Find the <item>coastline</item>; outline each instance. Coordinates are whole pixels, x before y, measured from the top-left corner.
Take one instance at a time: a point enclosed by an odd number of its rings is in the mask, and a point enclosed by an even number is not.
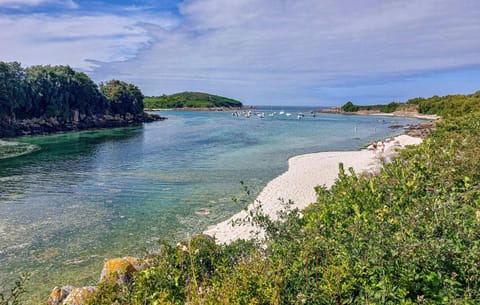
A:
[[[155,111],[209,111],[213,112],[224,111],[232,111],[247,110],[256,109],[256,107],[254,106],[244,106],[240,107],[192,107],[170,108],[146,108],[143,110],[152,112]]]
[[[343,163],[345,169],[352,167],[356,173],[367,172],[373,173],[379,170],[382,165],[381,159],[384,158],[388,161],[395,155],[397,150],[409,145],[416,145],[422,142],[422,139],[404,134],[385,140],[384,152],[379,151],[375,153],[370,145],[366,150],[354,151],[321,152],[295,156],[288,160],[288,170],[268,183],[260,193],[254,202],[245,209],[226,220],[215,225],[209,227],[202,233],[216,238],[216,242],[220,244],[232,242],[239,239],[250,239],[257,235],[262,236],[262,232],[250,224],[243,224],[232,226],[232,222],[239,221],[246,218],[260,203],[262,211],[273,219],[277,219],[277,213],[282,210],[282,201],[293,200],[292,208],[297,208],[301,210],[317,200],[314,188],[319,185],[323,185],[329,188],[335,183],[339,173],[339,163]]]
[[[46,135],[59,133],[80,131],[87,130],[95,130],[107,128],[129,127],[167,119],[156,114],[144,113],[140,115],[134,115],[127,113],[124,115],[117,114],[113,115],[105,114],[94,115],[82,117],[78,116],[73,121],[66,121],[56,117],[44,118],[45,117],[8,121],[0,121],[0,139],[5,138],[12,138],[24,136]]]
[[[332,108],[322,109],[313,111],[316,113],[329,114],[353,115],[360,115],[379,116],[402,117],[406,117],[419,119],[435,121],[441,119],[441,116],[435,115],[422,114],[417,111],[406,111],[398,110],[390,113],[382,112],[375,110],[361,110],[354,112],[348,112],[344,111],[339,107],[334,107]]]

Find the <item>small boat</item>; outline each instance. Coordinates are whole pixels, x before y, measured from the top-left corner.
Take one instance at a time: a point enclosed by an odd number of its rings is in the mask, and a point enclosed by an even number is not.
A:
[[[286,113],[282,110],[282,111],[279,112],[279,115],[282,115]]]
[[[266,116],[265,115],[264,112],[259,112],[261,113],[257,113],[257,116],[262,119]]]
[[[291,113],[287,113],[284,115],[288,116],[291,116]]]
[[[269,113],[268,116],[272,117],[277,113],[273,112],[271,113]]]
[[[300,111],[297,115],[297,119],[303,119],[304,118],[304,114],[301,112]]]

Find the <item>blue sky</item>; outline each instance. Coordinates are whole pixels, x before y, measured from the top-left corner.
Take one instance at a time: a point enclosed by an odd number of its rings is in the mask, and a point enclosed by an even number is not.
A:
[[[480,20],[480,1],[476,0],[211,0],[157,1],[0,0],[0,61],[20,61],[25,66],[40,64],[64,64],[85,72],[98,82],[115,78],[134,83],[147,95],[158,95],[186,91],[200,91],[232,97],[252,105],[306,105],[327,106],[340,105],[350,100],[357,104],[387,103],[393,101],[403,101],[413,97],[475,92],[480,89]]]

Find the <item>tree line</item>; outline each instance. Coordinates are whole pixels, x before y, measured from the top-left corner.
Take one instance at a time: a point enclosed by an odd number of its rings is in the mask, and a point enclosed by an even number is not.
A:
[[[413,106],[419,113],[426,114],[436,114],[445,117],[459,116],[477,110],[480,105],[480,90],[472,94],[465,95],[461,94],[441,96],[436,95],[428,98],[420,97],[409,99],[406,103],[394,102],[383,105],[356,105],[350,101],[344,104],[341,108],[344,112],[357,112],[361,110],[374,110],[386,113],[390,113],[399,110],[410,110]]]
[[[84,72],[78,72],[67,66],[38,65],[25,68],[18,62],[0,62],[0,121],[6,121],[45,117],[45,118],[54,117],[64,121],[71,121],[76,113],[88,116],[99,114],[125,115],[127,113],[138,115],[143,113],[143,95],[140,89],[134,85],[118,80],[113,80],[97,85]]]

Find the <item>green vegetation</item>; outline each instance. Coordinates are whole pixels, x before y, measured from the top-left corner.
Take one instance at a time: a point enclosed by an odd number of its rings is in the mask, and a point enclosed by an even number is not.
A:
[[[122,81],[116,80],[112,80],[106,83],[100,83],[100,92],[109,100],[112,113],[125,115],[126,113],[135,114],[139,114],[143,113],[144,106],[143,101],[144,96],[143,95],[139,88],[132,84],[128,84]]]
[[[128,112],[132,114],[138,114],[143,113],[143,96],[139,89],[133,85],[115,80],[100,85],[101,90],[85,73],[77,72],[68,66],[35,66],[24,68],[17,62],[8,63],[0,62],[0,121],[9,121],[18,119],[43,118],[55,117],[63,121],[72,121],[76,111],[79,115],[110,114],[124,114]]]
[[[378,111],[386,113],[391,113],[395,111],[410,111],[414,110],[424,114],[435,114],[443,117],[458,116],[475,111],[480,107],[480,90],[470,95],[460,95],[435,96],[428,98],[419,97],[410,99],[405,103],[392,102],[385,105],[371,105],[363,106],[354,104],[350,101],[346,103],[341,107],[344,112],[357,112],[363,110],[367,110]]]
[[[26,283],[30,277],[30,274],[26,273],[21,275],[14,285],[8,292],[4,292],[0,291],[0,305],[21,305],[22,303],[21,299],[24,294],[25,294],[26,290],[25,285],[26,287]]]
[[[217,246],[209,237],[201,236],[176,244],[164,243],[161,252],[152,258],[154,266],[138,273],[129,285],[101,284],[99,293],[88,304],[476,304],[480,303],[480,195],[480,112],[456,116],[457,110],[440,107],[448,119],[439,122],[436,130],[420,145],[404,149],[393,162],[384,165],[383,169],[375,176],[359,175],[341,165],[338,180],[332,188],[317,187],[318,200],[299,215],[299,210],[288,210],[288,203],[280,221],[274,221],[258,212],[251,215],[254,222],[265,228],[267,233],[266,247],[260,247],[257,241],[251,242],[240,241],[228,246]]]
[[[355,105],[350,101],[349,101],[341,107],[343,111],[348,112],[357,112],[360,108],[360,106]]]
[[[166,95],[154,97],[145,97],[145,107],[148,108],[166,109],[169,108],[203,108],[226,107],[242,107],[242,103],[236,100],[220,96],[203,93],[195,92],[184,92],[171,95]]]
[[[480,106],[480,91],[477,91],[476,93],[468,95],[455,95],[439,96],[435,96],[428,98],[422,98],[422,97],[410,99],[407,103],[411,105],[416,105],[420,113],[429,114],[437,114],[444,117],[453,116],[458,116],[464,113],[469,113],[477,110]]]
[[[390,103],[385,105],[368,105],[366,106],[356,105],[349,101],[341,107],[343,111],[348,112],[357,112],[361,110],[376,111],[378,111],[386,113],[391,113],[399,109],[399,107],[403,105],[401,103],[393,102]]]

